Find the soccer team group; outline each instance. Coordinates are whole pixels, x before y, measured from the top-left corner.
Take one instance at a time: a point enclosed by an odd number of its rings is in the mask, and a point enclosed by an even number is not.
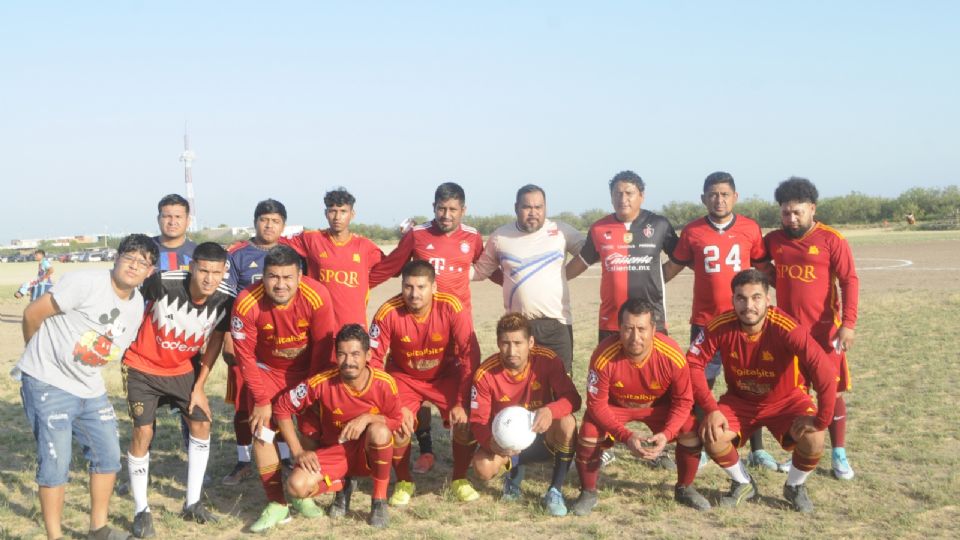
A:
[[[720,171],[705,178],[702,199],[708,213],[676,233],[666,218],[641,208],[646,185],[637,174],[624,170],[608,182],[614,212],[593,224],[586,235],[546,217],[546,193],[534,184],[519,188],[515,205],[517,220],[494,231],[485,244],[477,231],[461,222],[467,199],[456,183],[442,183],[434,193],[434,220],[409,228],[389,256],[350,229],[356,199],[342,187],[325,194],[326,229],[282,237],[287,211],[278,200],[261,200],[254,212],[255,237],[229,247],[188,241],[189,205],[180,195],[165,196],[158,204],[160,236],[130,235],[122,240],[113,269],[70,272],[25,309],[21,396],[37,444],[39,496],[49,539],[58,538],[73,439],[83,447],[90,467],[90,538],[128,538],[128,533],[107,526],[109,501],[121,462],[116,416],[107,398],[101,368],[120,360],[133,432],[126,458],[135,513],[132,534],[140,539],[156,535],[148,500],[150,452],[159,405],[180,410],[188,466],[183,518],[205,523],[218,521],[201,498],[210,449],[211,410],[204,386],[221,355],[229,367],[226,397],[233,405],[238,464],[221,482],[231,486],[257,475],[269,502],[250,530],[261,533],[291,519],[291,510],[306,519],[324,515],[313,497],[335,491],[330,517],[346,516],[358,476],[372,477],[370,526],[388,526],[388,508],[415,504],[413,471],[426,474],[434,465],[429,402],[452,431],[451,495],[465,503],[481,497],[466,475],[471,467],[480,481],[502,477],[502,500],[519,500],[526,463],[547,461],[554,466],[541,506],[554,517],[569,513],[561,490],[574,461],[581,488],[569,511],[583,517],[596,507],[598,476],[615,442],[623,445],[636,457],[676,469],[675,500],[700,511],[712,506],[693,486],[698,468],[710,458],[732,479],[719,504],[733,507],[760,494],[737,449],[750,441],[748,464],[787,472],[782,495],[797,512],[814,510],[804,484],[824,453],[826,430],[830,433],[834,476],[848,480],[854,476],[844,450],[846,411],[841,392],[851,387],[845,353],[853,343],[859,285],[849,244],[837,231],[815,220],[817,189],[808,179],[790,178],[775,188],[783,227],[763,236],[757,223],[733,210],[738,198],[733,177]],[[587,369],[585,395],[573,384],[573,338],[568,281],[601,261],[598,342]],[[472,315],[470,281],[486,279],[502,284],[505,313],[496,324],[497,353],[482,361]],[[690,341],[686,351],[665,332],[664,284],[686,267],[695,275]],[[490,426],[498,413],[511,405],[531,410],[534,442],[521,451],[502,447]],[[380,307],[368,325],[366,315],[369,290],[399,274],[402,290]],[[762,447],[763,427],[793,456],[780,465]],[[710,389],[722,372],[728,390],[717,400]],[[419,444],[419,456],[411,466],[412,439]],[[675,442],[675,465],[663,450]],[[772,305],[769,288],[776,288],[777,306]],[[391,469],[397,478],[388,499]]]

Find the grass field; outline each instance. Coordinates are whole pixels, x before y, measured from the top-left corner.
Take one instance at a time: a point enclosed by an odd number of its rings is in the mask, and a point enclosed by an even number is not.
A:
[[[755,472],[763,497],[759,503],[698,514],[672,502],[673,473],[651,470],[617,448],[618,459],[602,472],[600,505],[590,517],[549,518],[541,514],[537,502],[548,483],[549,469],[532,467],[524,484],[526,499],[522,504],[497,503],[498,483],[486,487],[480,500],[463,506],[445,497],[450,466],[449,439],[434,416],[434,435],[439,464],[429,476],[417,478],[418,494],[406,510],[391,512],[391,529],[375,533],[378,538],[560,538],[713,537],[717,538],[834,537],[842,538],[955,537],[960,522],[958,457],[960,453],[958,400],[960,395],[957,318],[960,309],[960,233],[855,231],[850,236],[861,279],[861,307],[855,347],[850,354],[855,389],[847,395],[850,419],[847,448],[857,478],[848,483],[832,479],[828,455],[807,483],[817,510],[813,516],[803,516],[786,509],[780,495],[784,474]],[[225,518],[219,525],[200,526],[181,522],[177,516],[185,490],[186,469],[176,418],[163,416],[152,453],[150,498],[160,538],[234,538],[243,536],[264,505],[262,490],[253,479],[234,489],[212,485],[207,494],[211,506]],[[42,538],[43,529],[34,479],[35,445],[23,415],[16,381],[0,376],[0,538]],[[35,274],[34,263],[0,265],[0,363],[5,375],[21,354],[20,318],[25,302],[11,299],[17,284]],[[584,387],[585,367],[595,341],[599,280],[596,268],[571,282],[575,316],[575,378],[580,389]],[[363,522],[369,506],[369,481],[361,481],[352,515],[341,521],[295,519],[267,535],[276,538],[354,538],[375,534]],[[69,537],[86,537],[88,504],[82,457],[76,452],[63,523]],[[477,332],[485,355],[494,350],[493,327],[503,308],[498,287],[482,282],[473,288]],[[235,461],[230,408],[214,399],[216,418],[210,470],[216,481],[229,471]],[[687,336],[692,277],[687,270],[668,285],[668,317],[673,336],[682,343]],[[110,395],[121,421],[121,446],[125,450],[131,433],[117,365],[105,370]],[[729,483],[720,469],[710,463],[695,481],[701,492],[714,503]],[[133,507],[129,497],[113,497],[111,515],[114,526],[130,527]],[[399,289],[396,280],[372,291],[370,312]],[[208,387],[209,395],[222,395],[226,375],[220,363]],[[578,478],[571,472],[565,494],[570,502],[577,495]],[[787,458],[767,434],[766,445],[777,457]],[[57,264],[56,275],[86,266]]]

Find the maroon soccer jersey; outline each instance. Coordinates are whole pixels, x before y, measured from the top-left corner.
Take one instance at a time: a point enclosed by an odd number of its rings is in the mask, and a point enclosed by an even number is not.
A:
[[[748,217],[735,214],[727,225],[721,229],[716,226],[706,217],[695,220],[684,227],[671,257],[674,262],[691,268],[694,274],[694,286],[691,325],[703,326],[716,316],[732,308],[731,281],[737,273],[767,259],[762,234],[758,224]]]
[[[397,247],[378,264],[374,267],[370,274],[370,286],[374,287],[399,274],[404,266],[411,258],[428,261],[435,267],[438,291],[455,295],[461,302],[467,312],[471,313],[470,270],[484,249],[482,238],[476,229],[462,224],[459,228],[448,234],[443,233],[432,221],[417,226],[405,234]]]
[[[528,363],[522,373],[514,376],[504,367],[499,353],[493,355],[482,363],[475,374],[471,400],[470,420],[472,432],[480,445],[487,447],[492,434],[491,429],[492,421],[502,409],[512,406],[521,406],[532,411],[546,406],[555,420],[580,410],[581,398],[572,380],[566,373],[562,362],[551,349],[535,346],[530,351]]]
[[[429,381],[448,376],[457,376],[460,382],[461,403],[465,409],[468,405],[467,399],[473,373],[479,363],[480,351],[471,327],[471,323],[458,298],[450,294],[434,293],[429,313],[421,317],[414,316],[407,308],[402,297],[398,295],[389,300],[377,311],[370,328],[371,346],[373,350],[372,364],[377,367],[384,366],[387,372],[400,372],[416,379]],[[447,354],[448,346],[455,347],[456,354]]]
[[[599,313],[599,329],[613,331],[618,329],[617,315],[620,307],[628,298],[642,298],[652,303],[659,310],[661,323],[657,330],[665,331],[664,283],[659,253],[672,254],[678,238],[667,218],[643,209],[637,218],[631,223],[620,222],[613,213],[601,219],[591,226],[585,244],[579,255],[588,266],[602,260],[601,287],[601,301]]]
[[[807,327],[825,349],[841,325],[855,330],[857,317],[859,293],[859,279],[856,273],[852,252],[847,241],[837,230],[818,222],[802,238],[794,239],[781,229],[766,234],[765,241],[768,254],[773,259],[776,273],[776,287],[777,305]]]
[[[370,240],[354,233],[345,243],[339,244],[335,242],[327,231],[308,231],[289,238],[281,238],[280,243],[288,245],[297,251],[307,262],[307,275],[325,284],[336,307],[335,314],[337,329],[352,322],[367,328],[366,308],[369,297],[370,284],[369,279],[370,271],[383,257],[382,251]]]
[[[276,387],[285,388],[333,365],[333,341],[335,330],[332,301],[324,285],[304,275],[294,296],[286,305],[278,306],[266,295],[262,282],[250,285],[239,294],[235,303],[231,325],[236,358],[245,382],[258,407],[270,403]]]
[[[384,371],[371,367],[369,380],[364,388],[358,392],[347,386],[340,376],[339,369],[334,368],[317,374],[278,396],[274,402],[273,414],[279,419],[290,418],[295,414],[301,413],[311,407],[318,413],[321,421],[320,442],[321,446],[329,446],[338,444],[341,431],[346,423],[364,414],[380,415],[385,417],[387,426],[391,432],[400,428],[401,416],[396,384],[392,377]]]
[[[639,408],[660,407],[669,408],[669,414],[663,432],[669,441],[675,438],[682,426],[690,417],[694,402],[690,379],[690,372],[685,359],[677,343],[666,335],[656,333],[652,350],[640,363],[635,363],[623,353],[619,336],[612,336],[601,342],[593,353],[587,380],[587,414],[602,430],[611,434],[620,442],[627,442],[633,433],[625,424],[617,420],[611,408]]]
[[[732,311],[720,315],[709,323],[690,347],[687,354],[692,373],[692,381],[696,402],[708,413],[719,409],[703,373],[704,368],[719,350],[728,393],[746,401],[774,409],[781,407],[805,395],[804,376],[810,376],[818,397],[817,429],[825,429],[831,422],[836,397],[835,362],[830,359],[805,328],[781,309],[769,306],[760,334],[748,335],[742,329],[736,313]]]

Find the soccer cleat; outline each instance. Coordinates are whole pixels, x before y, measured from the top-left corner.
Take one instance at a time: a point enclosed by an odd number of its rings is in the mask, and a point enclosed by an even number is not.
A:
[[[251,462],[237,462],[232,471],[221,480],[221,484],[227,486],[234,486],[238,485],[243,481],[253,476],[253,468]]]
[[[258,533],[266,531],[278,525],[287,523],[291,520],[289,509],[287,505],[275,502],[269,502],[256,522],[250,526],[250,531],[254,533]]]
[[[752,451],[748,454],[747,460],[748,466],[770,470],[775,472],[779,470],[779,465],[770,453],[763,449]]]
[[[355,479],[348,477],[344,479],[344,488],[336,493],[334,500],[328,510],[328,514],[330,518],[337,519],[343,517],[349,512],[352,495],[357,483]]]
[[[844,480],[852,480],[855,474],[846,457],[845,448],[841,447],[837,447],[832,449],[832,470],[833,474],[837,479]]]
[[[435,457],[433,453],[424,453],[419,455],[414,464],[412,470],[415,474],[424,474],[428,472],[433,468],[435,461]]]
[[[810,513],[814,511],[814,506],[807,493],[805,485],[802,484],[794,486],[784,485],[783,492],[783,496],[791,505],[793,510],[803,513]]]
[[[603,450],[601,456],[601,468],[603,468],[614,462],[616,459],[616,457],[612,450]]]
[[[133,535],[137,538],[150,538],[156,536],[155,528],[153,524],[152,515],[148,510],[143,510],[135,515],[132,528]]]
[[[744,501],[754,499],[759,497],[759,491],[755,481],[751,475],[748,483],[740,483],[732,479],[730,488],[727,494],[721,496],[720,505],[726,507],[735,507]]]
[[[413,482],[405,481],[397,481],[394,487],[393,493],[388,502],[390,506],[406,506],[410,501],[415,492],[415,485]]]
[[[479,499],[480,495],[472,485],[468,479],[463,478],[455,480],[451,483],[451,490],[459,502],[470,502]]]
[[[789,473],[792,467],[792,458],[789,458],[784,461],[778,464],[778,471],[784,473]]]
[[[710,458],[708,454],[704,451],[701,452],[700,460],[698,466],[698,472],[700,471],[710,462]]]
[[[219,523],[219,518],[213,514],[205,507],[201,501],[198,501],[193,504],[183,508],[180,515],[185,520],[195,522],[199,524],[212,523]]]
[[[675,501],[699,511],[709,510],[711,507],[710,503],[691,485],[687,486],[675,485]]]
[[[542,499],[542,504],[546,512],[550,515],[556,517],[562,517],[567,515],[567,508],[562,493],[554,487],[550,487]]]
[[[598,503],[598,496],[596,491],[581,490],[579,495],[572,507],[573,513],[578,516],[585,516],[589,515]]]
[[[524,465],[517,465],[515,469],[507,472],[504,476],[504,482],[502,491],[501,500],[507,502],[516,501],[520,499],[522,495],[521,486],[524,476]]]
[[[661,469],[671,471],[675,471],[677,467],[674,461],[669,456],[665,450],[658,456],[652,460],[644,460],[645,463],[652,468],[657,469]]]
[[[371,510],[368,519],[368,524],[373,527],[378,528],[383,528],[387,527],[389,522],[387,504],[383,499],[373,499],[371,502]]]
[[[316,504],[312,497],[302,498],[294,498],[290,497],[290,506],[305,518],[311,519],[321,517],[324,513]]]
[[[105,525],[99,529],[89,531],[87,537],[88,540],[128,540],[132,538],[130,534],[125,532]]]

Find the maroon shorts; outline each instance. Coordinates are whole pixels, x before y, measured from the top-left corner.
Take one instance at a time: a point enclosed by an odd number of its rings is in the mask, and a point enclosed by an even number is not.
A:
[[[398,396],[401,407],[405,407],[415,414],[424,402],[428,401],[437,407],[445,424],[448,423],[450,409],[461,403],[459,374],[452,376],[443,377],[428,381],[414,378],[402,372],[390,372],[397,384]]]
[[[277,375],[273,372],[261,371],[261,383],[267,391],[272,402],[282,393],[300,383],[303,379],[287,374],[281,374]],[[321,421],[316,407],[311,407],[295,416],[298,429],[305,436],[316,439],[320,439]],[[253,394],[247,390],[247,411],[252,412],[255,406],[255,400]],[[275,419],[271,418],[271,429],[278,429]]]
[[[815,416],[817,412],[817,407],[812,397],[798,388],[792,396],[774,405],[762,405],[728,394],[722,395],[718,402],[719,409],[727,419],[730,430],[737,432],[738,436],[737,446],[743,446],[754,432],[762,427],[766,427],[785,450],[791,451],[797,443],[789,436],[789,431],[795,419],[801,416]]]
[[[346,476],[370,476],[371,470],[364,440],[365,436],[357,440],[352,440],[315,450],[321,470],[321,474],[333,481],[341,479]]]
[[[626,408],[609,406],[617,422],[624,424],[633,421],[643,422],[653,433],[659,433],[665,428],[670,411],[670,406],[662,406],[642,408]],[[600,446],[606,448],[612,447],[615,442],[613,435],[607,432],[603,432],[588,410],[583,419],[579,433],[581,438],[602,439]],[[691,413],[678,431],[678,435],[693,431],[696,425],[695,417]]]

